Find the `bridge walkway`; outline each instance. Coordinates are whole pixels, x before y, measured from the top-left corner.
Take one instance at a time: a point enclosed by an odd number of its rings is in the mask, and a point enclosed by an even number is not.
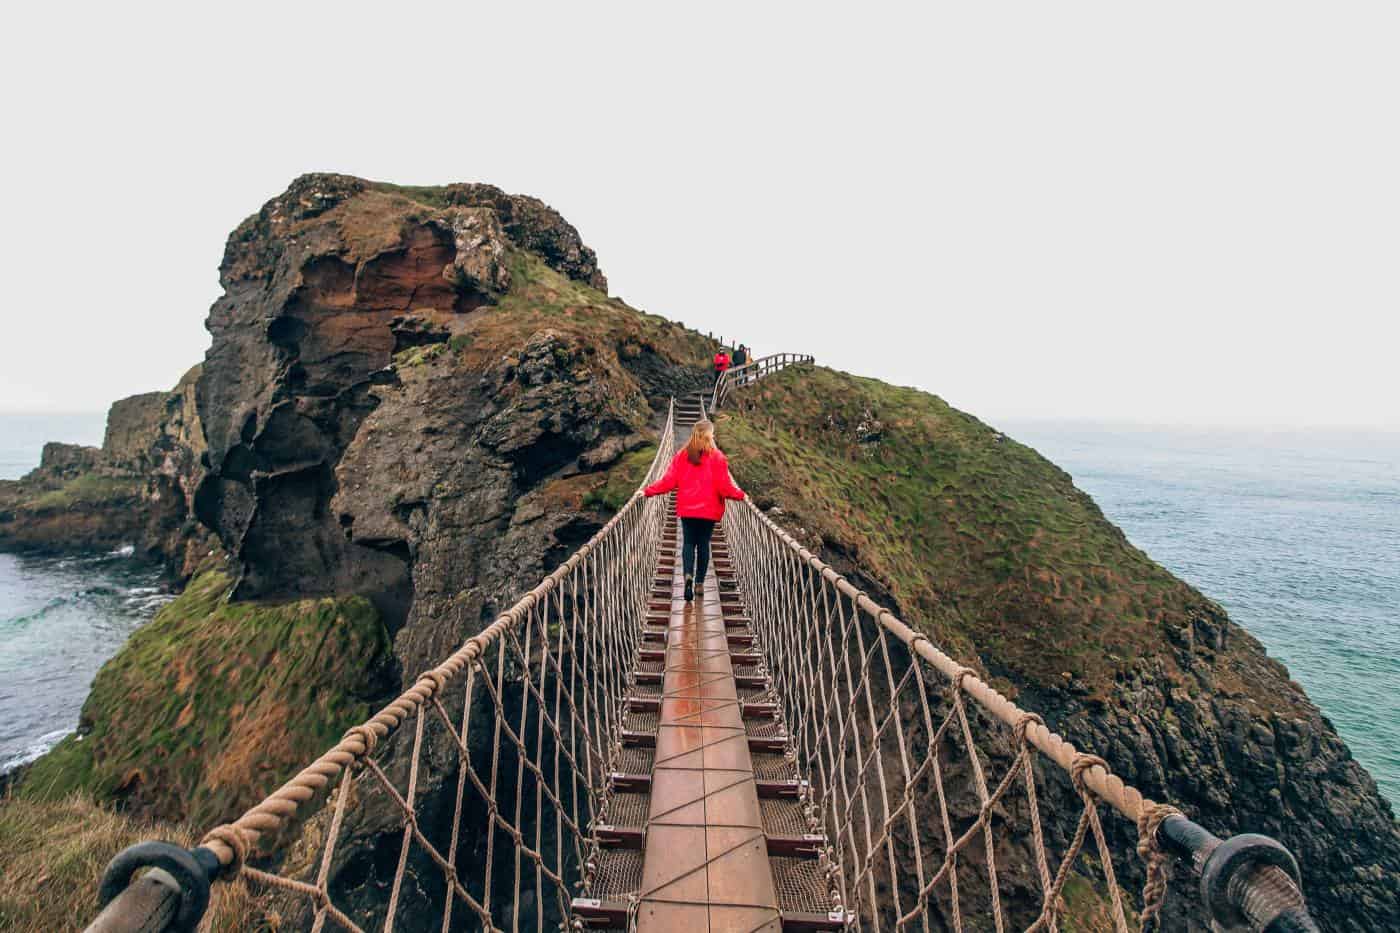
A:
[[[575,899],[573,913],[592,929],[624,929],[633,924],[638,933],[681,931],[813,931],[842,929],[842,914],[832,912],[825,869],[819,864],[826,837],[810,832],[804,806],[805,788],[787,754],[788,740],[769,675],[754,643],[754,634],[721,527],[715,530],[710,577],[691,604],[684,601],[679,548],[679,522],[672,502],[668,510],[622,735],[621,770],[610,775],[609,822],[594,828],[600,845],[593,899]],[[677,403],[677,444],[704,411],[698,398]]]

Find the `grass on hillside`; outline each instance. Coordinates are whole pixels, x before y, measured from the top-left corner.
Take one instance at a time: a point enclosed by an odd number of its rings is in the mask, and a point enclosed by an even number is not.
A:
[[[389,657],[389,638],[374,609],[361,597],[311,599],[279,605],[227,602],[230,579],[219,571],[195,577],[182,595],[164,607],[97,674],[81,719],[92,731],[70,736],[30,768],[16,793],[28,799],[57,800],[82,790],[103,801],[117,800],[133,811],[209,826],[235,816],[335,742],[346,728],[365,719],[384,685],[380,676]]]
[[[63,511],[80,505],[113,504],[128,500],[134,501],[140,496],[142,481],[134,477],[119,477],[84,474],[66,482],[63,486],[40,495],[26,504],[26,510],[34,512]]]
[[[446,209],[453,205],[447,186],[426,186],[402,185],[386,182],[373,182],[370,190],[397,195],[435,209]]]
[[[181,825],[144,822],[95,803],[89,795],[78,793],[48,802],[11,797],[0,800],[0,929],[16,933],[56,933],[81,930],[97,915],[97,882],[107,864],[116,853],[137,842],[158,839],[190,847],[196,842],[195,834]],[[209,912],[201,929],[210,933],[234,933],[253,929],[278,930],[277,918],[239,882],[215,885]]]
[[[1001,682],[1065,686],[1073,682],[1102,697],[1118,672],[1131,664],[1145,644],[1160,646],[1160,628],[1185,624],[1191,602],[1201,598],[1130,544],[1063,472],[1035,452],[929,394],[819,367],[784,372],[735,395],[736,410],[720,414],[720,434],[737,478],[760,499],[779,503],[802,525],[870,571],[909,623],[925,630],[955,656],[978,659]]]

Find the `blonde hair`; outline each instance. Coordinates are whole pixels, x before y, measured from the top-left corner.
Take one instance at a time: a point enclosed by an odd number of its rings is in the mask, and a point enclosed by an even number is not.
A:
[[[701,461],[704,454],[715,449],[714,436],[714,424],[707,420],[702,420],[695,423],[692,429],[690,437],[685,447],[688,460],[693,464],[698,465]]]

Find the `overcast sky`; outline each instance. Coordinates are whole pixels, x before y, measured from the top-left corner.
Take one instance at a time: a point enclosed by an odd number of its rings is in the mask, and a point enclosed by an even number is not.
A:
[[[740,335],[760,353],[794,349],[839,368],[929,390],[986,419],[1087,418],[1179,423],[1400,425],[1400,11],[1394,3],[1211,2],[855,4],[821,12],[812,3],[676,4],[306,4],[25,4],[9,9],[0,43],[5,211],[0,229],[0,411],[97,410],[118,396],[171,386],[208,346],[203,317],[218,294],[217,269],[227,232],[300,173],[321,169],[410,184],[479,180],[543,198],[576,224],[620,298],[703,330]]]

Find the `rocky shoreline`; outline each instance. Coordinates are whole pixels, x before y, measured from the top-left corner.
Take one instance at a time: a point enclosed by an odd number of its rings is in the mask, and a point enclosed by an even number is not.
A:
[[[193,518],[193,494],[202,475],[203,434],[193,396],[201,367],[194,367],[170,392],[153,392],[122,399],[110,406],[102,448],[49,442],[43,448],[40,465],[20,480],[0,481],[0,549],[44,553],[75,553],[131,546],[140,558],[161,563],[175,582],[187,580],[198,566],[219,556],[218,541]]]

